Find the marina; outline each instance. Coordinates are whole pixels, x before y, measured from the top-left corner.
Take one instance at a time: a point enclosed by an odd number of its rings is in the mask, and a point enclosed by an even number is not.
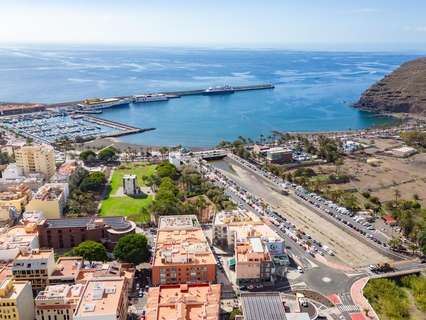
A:
[[[73,114],[65,112],[44,111],[30,114],[6,117],[2,119],[1,126],[23,137],[32,139],[37,142],[44,143],[53,143],[62,139],[70,139],[75,141],[82,140],[88,140],[105,137],[113,137],[142,132],[150,130],[154,130],[154,128],[142,129],[127,125],[108,120],[101,119],[84,114]]]

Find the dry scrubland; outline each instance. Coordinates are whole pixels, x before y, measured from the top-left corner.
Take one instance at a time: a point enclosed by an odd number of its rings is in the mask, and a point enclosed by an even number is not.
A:
[[[394,140],[376,140],[374,148],[370,148],[365,150],[366,155],[357,154],[344,158],[344,163],[339,170],[343,173],[349,174],[353,177],[349,183],[330,185],[334,188],[345,190],[356,190],[360,192],[367,191],[372,195],[377,197],[382,201],[390,201],[395,199],[395,189],[400,190],[400,197],[404,199],[412,199],[414,194],[419,195],[421,205],[426,207],[426,153],[417,154],[405,159],[392,157],[393,156],[383,155],[383,151],[392,148],[398,147],[400,143]],[[333,165],[323,165],[312,168],[319,174],[328,174],[336,172],[336,167]],[[366,158],[375,158],[379,160],[377,164],[371,165],[366,162]]]

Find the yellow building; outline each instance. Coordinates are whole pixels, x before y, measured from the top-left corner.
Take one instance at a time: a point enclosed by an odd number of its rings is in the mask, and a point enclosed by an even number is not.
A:
[[[56,169],[55,162],[55,155],[53,147],[49,145],[44,144],[42,145],[27,145],[15,150],[15,158],[17,166],[23,169],[24,174],[35,173],[35,172],[42,173],[48,178],[52,177],[55,173]]]
[[[31,197],[32,193],[29,187],[23,184],[14,187],[10,187],[0,192],[0,207],[6,206],[9,207],[15,207],[18,213],[22,213],[24,209]]]
[[[34,320],[34,305],[32,293],[31,283],[28,281],[16,281],[11,278],[5,278],[0,284],[0,319]]]
[[[69,192],[68,185],[67,183],[47,183],[41,187],[33,197],[26,207],[26,211],[32,211],[41,212],[45,218],[50,219],[58,219],[62,217],[63,211],[65,207]]]

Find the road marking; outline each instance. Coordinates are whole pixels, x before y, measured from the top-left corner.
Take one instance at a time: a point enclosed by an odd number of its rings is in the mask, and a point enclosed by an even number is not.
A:
[[[360,310],[359,306],[355,305],[338,304],[337,307],[341,312],[346,312],[350,313],[355,312],[360,312]]]
[[[328,283],[332,282],[332,279],[328,277],[323,277],[322,280],[323,282]]]

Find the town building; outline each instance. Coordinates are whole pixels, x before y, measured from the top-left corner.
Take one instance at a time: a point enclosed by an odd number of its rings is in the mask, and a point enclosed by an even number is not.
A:
[[[9,186],[3,189],[0,184],[0,207],[7,206],[11,207],[15,207],[18,213],[22,213],[25,207],[31,199],[32,193],[29,187],[23,184],[15,186]]]
[[[273,264],[271,256],[259,237],[254,237],[235,244],[235,266],[236,282],[238,285],[272,281]]]
[[[0,319],[33,320],[34,318],[34,311],[33,298],[31,284],[29,281],[21,281],[15,280],[10,277],[2,279],[0,283]]]
[[[20,215],[14,206],[0,206],[0,227],[9,226],[10,226],[14,225],[17,221]]]
[[[75,310],[73,319],[76,320],[127,320],[128,298],[128,293],[127,282],[125,278],[115,278],[96,278],[87,282],[84,288],[80,299]]]
[[[55,271],[56,267],[53,250],[33,250],[21,249],[21,251],[15,259],[12,266],[12,274],[16,280],[30,281],[32,288],[34,294],[44,289],[49,283],[49,276]]]
[[[393,156],[400,158],[406,158],[411,156],[417,153],[417,151],[415,148],[407,146],[403,146],[401,147],[392,149],[390,152]]]
[[[280,147],[276,147],[274,148],[270,148],[267,152],[266,157],[268,161],[268,162],[273,163],[280,164],[285,163],[292,162],[293,158],[293,151],[290,149]]]
[[[154,286],[165,284],[192,283],[207,283],[216,281],[216,261],[197,219],[195,215],[178,215],[174,216],[161,216],[159,220],[159,228],[157,234],[157,239],[152,262],[152,282]]]
[[[20,148],[15,150],[15,157],[16,163],[18,167],[22,168],[24,174],[28,174],[36,172],[44,174],[47,179],[51,178],[55,174],[56,170],[55,159],[55,154],[54,149],[52,146],[45,144],[41,145],[25,145]]]
[[[216,214],[213,226],[213,244],[221,247],[226,249],[230,251],[234,251],[235,239],[240,231],[244,226],[248,226],[263,225],[263,222],[254,214],[250,211],[238,209],[230,211],[221,211]]]
[[[35,224],[28,224],[24,226],[21,225],[10,228],[4,228],[0,230],[0,261],[6,262],[14,260],[19,254],[20,250],[24,249],[30,251],[34,250],[39,248],[39,243],[37,230]]]
[[[268,151],[271,148],[267,145],[261,145],[255,144],[253,147],[253,153],[263,156],[266,156]]]
[[[37,226],[40,242],[40,246],[43,248],[66,249],[71,248],[86,240],[91,240],[103,243],[108,249],[112,249],[121,237],[134,233],[136,227],[135,223],[126,219],[126,217],[116,216],[114,217],[88,217],[74,218],[52,219],[46,219],[39,222]]]
[[[60,320],[72,320],[75,309],[81,297],[84,288],[84,284],[76,284],[72,285],[60,284],[56,285],[47,286],[44,290],[39,292],[34,301],[35,307],[35,320],[42,320],[52,319]]]
[[[179,171],[182,168],[183,164],[183,157],[181,152],[169,152],[168,158],[169,162],[169,163],[173,164]]]
[[[62,284],[74,284],[78,282],[77,280],[83,267],[84,262],[82,257],[59,257],[56,262],[55,269],[49,277],[49,285]]]
[[[29,211],[37,211],[42,212],[45,217],[51,219],[60,218],[62,217],[64,208],[65,208],[69,193],[68,183],[47,183],[40,188],[33,196],[31,200],[28,204],[26,208]]]
[[[130,196],[135,196],[140,194],[140,188],[137,184],[137,179],[136,175],[130,174],[126,174],[128,175],[124,175],[122,180],[123,188],[123,193]]]
[[[151,287],[148,292],[145,316],[145,320],[155,320],[170,319],[189,320],[198,319],[219,320],[221,289],[221,284],[179,284],[175,285],[162,285],[158,287]]]
[[[15,163],[9,163],[2,173],[2,179],[6,180],[10,180],[18,178],[23,176],[23,168],[16,165],[18,164]]]
[[[61,183],[69,183],[69,181],[72,175],[76,172],[78,165],[77,161],[75,160],[70,160],[72,161],[67,161],[60,166],[57,171],[51,179],[50,181],[52,182]]]

